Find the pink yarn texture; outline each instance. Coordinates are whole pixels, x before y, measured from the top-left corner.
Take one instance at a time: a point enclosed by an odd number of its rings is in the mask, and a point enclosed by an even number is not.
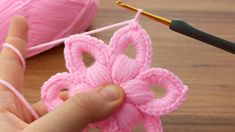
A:
[[[79,92],[86,92],[104,84],[111,83],[118,85],[123,88],[125,95],[125,100],[121,108],[108,118],[102,121],[96,123],[90,124],[88,128],[83,131],[87,131],[91,127],[99,128],[104,132],[130,132],[139,123],[143,123],[144,126],[147,132],[162,132],[163,130],[160,118],[161,115],[166,115],[175,110],[181,105],[186,98],[187,88],[178,77],[166,69],[156,68],[151,68],[152,54],[152,47],[150,38],[140,25],[138,24],[138,16],[127,25],[115,32],[108,46],[101,40],[84,34],[74,35],[66,39],[64,52],[67,70],[69,72],[59,73],[53,76],[43,84],[41,92],[41,97],[48,108],[49,112],[51,110],[64,102],[59,97],[60,90],[68,87],[69,96],[73,96]],[[82,52],[89,52],[96,60],[92,66],[88,67],[85,66],[82,57]],[[150,87],[155,84],[162,86],[166,93],[164,97],[160,98],[156,98],[151,88]],[[136,50],[136,58],[134,59],[130,58],[124,54],[124,50],[129,44],[133,44]]]
[[[85,30],[89,26],[97,11],[98,7],[98,0],[0,0],[0,30],[1,28],[0,37],[0,44],[4,42],[12,16],[17,15],[25,16],[28,21],[30,26],[29,33],[29,48],[55,40],[68,36],[72,34],[79,33]],[[55,46],[60,44],[59,42],[55,45],[50,45],[33,50],[29,50],[26,57],[29,57],[38,54]],[[0,50],[2,46],[0,45]]]

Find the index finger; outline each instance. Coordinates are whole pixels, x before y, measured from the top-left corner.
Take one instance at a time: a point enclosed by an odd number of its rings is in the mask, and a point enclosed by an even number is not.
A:
[[[10,49],[6,47],[2,49],[0,56],[0,78],[8,82],[13,85],[16,89],[20,91],[20,90],[23,86],[24,73],[24,69],[18,56],[15,52]],[[27,22],[24,17],[18,16],[17,16],[13,18],[9,28],[8,35],[6,41],[6,43],[10,44],[19,50],[23,57],[24,56],[25,57],[27,50],[28,29],[28,25]]]

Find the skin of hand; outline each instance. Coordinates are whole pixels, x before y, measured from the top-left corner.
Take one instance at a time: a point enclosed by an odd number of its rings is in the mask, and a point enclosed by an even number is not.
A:
[[[121,88],[115,85],[109,84],[95,89],[95,90],[85,93],[80,93],[68,99],[67,94],[62,94],[61,98],[65,100],[65,102],[52,111],[48,113],[45,107],[41,101],[33,105],[33,107],[40,117],[39,119],[34,121],[32,116],[22,103],[18,99],[14,94],[4,86],[0,84],[0,132],[66,132],[80,132],[90,123],[104,119],[112,114],[116,110],[121,106],[124,99],[124,94]],[[18,57],[14,52],[7,48],[3,48],[0,54],[0,78],[10,83],[20,92],[23,90],[24,74],[24,69]],[[25,18],[20,16],[15,16],[11,22],[7,38],[6,39],[6,43],[12,44],[14,46],[19,49],[23,56],[25,56],[27,51],[28,25]]]

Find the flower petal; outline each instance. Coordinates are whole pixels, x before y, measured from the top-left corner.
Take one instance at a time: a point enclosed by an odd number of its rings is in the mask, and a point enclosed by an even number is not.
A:
[[[41,98],[44,103],[47,107],[49,111],[53,109],[57,106],[63,102],[61,98],[60,100],[59,94],[62,89],[67,88],[69,91],[73,86],[74,88],[74,84],[72,80],[73,80],[72,76],[68,73],[60,73],[53,76],[43,84],[41,92]]]
[[[129,67],[125,65],[122,64],[130,64],[131,67],[128,68],[136,68],[132,71],[128,71],[135,74],[143,71],[149,68],[151,63],[152,57],[152,50],[151,41],[148,35],[139,24],[135,22],[131,22],[129,25],[122,28],[117,31],[113,36],[111,40],[109,45],[112,52],[117,56],[117,60],[112,63],[116,63],[113,69],[118,68],[122,70],[126,70],[124,69]],[[125,55],[124,54],[124,49],[130,44],[131,44],[135,47],[136,51],[136,58],[134,59],[129,58]],[[119,73],[115,70],[114,77],[116,77],[115,75]],[[131,78],[135,77],[136,76],[131,76]],[[115,78],[117,80],[121,78]],[[125,56],[127,58],[123,57],[124,56]]]
[[[125,131],[121,131],[120,126],[118,126],[118,124],[117,120],[113,120],[107,124],[103,129],[102,127],[102,132],[123,132]]]
[[[163,87],[163,88],[166,92],[166,95],[163,97],[159,99],[155,99],[146,103],[146,104],[140,106],[140,109],[145,113],[155,116],[161,115],[165,115],[169,113],[178,108],[178,106],[182,104],[186,98],[187,88],[188,90],[187,86],[183,85],[182,81],[176,76],[172,73],[165,69],[157,68],[152,68],[140,74],[137,78],[138,79],[142,80],[149,83],[150,84],[157,84]]]
[[[124,90],[126,97],[126,99],[127,101],[137,105],[143,104],[149,101],[154,99],[154,93],[151,91],[149,83],[143,81],[141,80],[136,79],[129,81],[125,83],[121,84],[121,86]]]
[[[81,75],[86,74],[86,69],[87,69],[83,61],[82,53],[84,52],[88,52],[89,53],[94,57],[96,62],[101,64],[103,65],[107,65],[107,57],[106,55],[107,51],[107,47],[104,43],[104,42],[93,37],[86,35],[76,35],[69,37],[65,42],[65,48],[64,52],[65,56],[66,64],[67,69],[72,73],[75,72],[79,72],[80,74]]]
[[[144,119],[143,123],[145,128],[147,132],[163,132],[163,129],[161,123],[160,117],[158,115],[157,117],[145,116]]]
[[[111,115],[111,116],[104,120],[90,124],[89,123],[89,127],[94,128],[102,129],[100,130],[103,132],[111,132],[109,131],[115,132],[119,132],[120,130],[119,125],[118,127],[118,123],[115,117],[113,116],[115,115]]]
[[[116,114],[115,112],[115,116],[118,122],[118,126],[120,127],[120,130],[122,130],[126,132],[128,132],[132,130],[140,121],[141,123],[142,117],[142,115],[141,114],[134,105],[127,103],[125,103],[117,112]]]

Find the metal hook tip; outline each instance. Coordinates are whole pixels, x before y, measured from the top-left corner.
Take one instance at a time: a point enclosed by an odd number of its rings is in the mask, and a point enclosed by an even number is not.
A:
[[[121,0],[117,0],[116,3],[117,4],[119,5],[123,3],[122,2]]]

